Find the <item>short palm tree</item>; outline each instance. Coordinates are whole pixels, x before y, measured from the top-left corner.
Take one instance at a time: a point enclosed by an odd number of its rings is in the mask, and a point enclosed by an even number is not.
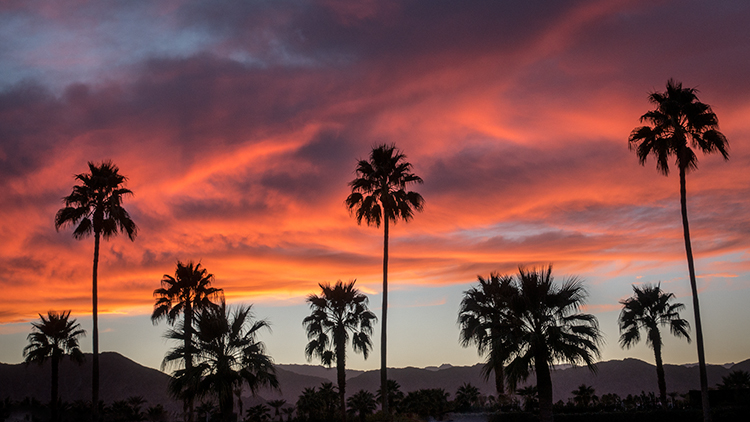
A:
[[[619,302],[624,306],[618,320],[620,331],[620,343],[623,348],[629,348],[639,342],[641,337],[641,330],[646,331],[646,344],[654,350],[660,398],[663,407],[667,408],[667,391],[662,359],[662,352],[663,342],[659,327],[669,327],[671,333],[677,337],[686,338],[690,343],[689,328],[689,323],[680,317],[679,311],[685,308],[682,303],[670,303],[675,294],[665,292],[661,289],[659,283],[655,286],[647,284],[641,287],[633,285],[634,296]]]
[[[193,322],[196,314],[209,307],[216,306],[212,301],[220,297],[222,290],[211,286],[215,277],[199,264],[194,264],[191,260],[184,264],[178,260],[174,276],[165,274],[161,281],[161,287],[155,290],[153,294],[156,299],[151,319],[154,324],[165,318],[169,324],[174,326],[181,314],[183,317],[180,330],[171,332],[168,336],[182,341],[182,346],[172,351],[168,360],[165,356],[162,367],[168,362],[177,362],[177,357],[181,357],[181,364],[185,370],[182,374],[181,382],[174,386],[173,391],[184,400],[186,418],[189,422],[193,421],[195,388],[198,381],[190,376],[195,375],[193,369],[193,358],[197,352],[193,344]]]
[[[372,324],[377,318],[367,307],[368,301],[367,297],[354,287],[355,279],[345,284],[340,279],[333,287],[329,283],[319,284],[322,290],[321,295],[309,295],[307,301],[310,305],[312,313],[302,321],[309,340],[305,350],[306,357],[310,359],[314,356],[320,358],[323,364],[330,366],[336,362],[339,396],[339,403],[342,421],[346,421],[346,410],[345,393],[346,375],[345,371],[346,359],[346,347],[351,334],[352,349],[356,352],[361,352],[366,360],[372,347],[370,338],[372,331]]]
[[[423,209],[424,200],[418,192],[407,191],[408,185],[424,183],[421,178],[412,173],[412,164],[404,160],[406,156],[393,145],[381,145],[372,149],[369,160],[360,160],[357,165],[355,179],[349,183],[352,192],[345,201],[348,209],[355,214],[358,224],[364,219],[367,224],[379,227],[382,222],[384,226],[383,283],[383,293],[381,327],[381,390],[387,392],[387,368],[386,360],[388,292],[388,256],[389,226],[390,222],[396,223],[400,219],[407,221],[413,217],[414,210],[419,211]],[[383,400],[381,405],[385,414],[389,414],[387,400]]]
[[[457,389],[454,402],[457,410],[461,411],[465,411],[471,408],[476,405],[479,400],[480,396],[480,392],[478,388],[469,383],[464,383]]]
[[[734,370],[727,375],[722,377],[722,383],[716,385],[720,390],[737,389],[750,389],[750,375],[747,371],[739,370]]]
[[[601,335],[596,318],[590,314],[579,313],[579,308],[585,302],[586,294],[581,281],[575,278],[569,278],[558,286],[552,276],[552,265],[545,268],[530,270],[520,267],[515,284],[516,291],[508,302],[508,325],[515,326],[512,331],[513,341],[508,341],[510,361],[506,368],[506,375],[511,386],[515,387],[517,383],[528,378],[532,369],[536,376],[539,395],[540,417],[541,422],[552,422],[552,386],[550,368],[555,362],[566,362],[572,364],[584,363],[593,371],[597,370],[594,363],[599,354]]]
[[[710,106],[698,101],[696,88],[683,88],[682,84],[671,79],[667,83],[666,92],[655,92],[649,95],[649,101],[657,107],[641,116],[641,121],[650,124],[633,129],[629,137],[629,148],[635,150],[641,164],[645,165],[648,156],[653,155],[656,161],[657,170],[666,176],[669,172],[669,160],[672,155],[679,170],[680,186],[680,198],[684,240],[692,293],[699,366],[704,421],[710,422],[710,412],[704,348],[697,287],[687,213],[686,175],[689,171],[697,169],[698,159],[693,149],[701,150],[704,154],[720,153],[726,161],[729,157],[728,150],[729,146],[727,138],[718,130],[718,119]]]
[[[388,407],[392,413],[404,398],[404,394],[401,390],[400,384],[396,381],[392,379],[388,379],[387,384],[388,385],[387,390],[388,398],[387,396],[388,403]],[[382,403],[383,397],[382,390],[378,389],[376,392],[376,398],[378,402]]]
[[[281,420],[281,408],[286,404],[286,400],[280,399],[276,399],[278,400],[272,400],[268,401],[268,405],[272,407],[275,411],[275,416],[280,422]]]
[[[595,390],[592,386],[588,386],[582,383],[578,388],[572,391],[574,403],[580,407],[587,407],[594,402],[598,401],[598,398],[595,394]]]
[[[41,322],[32,322],[32,331],[27,337],[29,344],[23,349],[26,364],[36,363],[40,365],[49,359],[51,363],[51,394],[50,398],[51,420],[55,422],[59,421],[58,406],[59,362],[67,354],[74,362],[83,363],[84,357],[79,347],[78,338],[86,334],[75,319],[69,320],[70,311],[60,313],[49,311],[46,318],[39,313]]]
[[[265,344],[257,339],[260,330],[270,328],[266,320],[254,320],[251,306],[241,306],[233,310],[227,307],[226,302],[222,299],[219,305],[204,308],[197,318],[196,345],[198,352],[198,363],[195,368],[201,377],[198,387],[198,395],[212,394],[217,397],[222,420],[228,422],[232,420],[234,389],[237,385],[246,384],[254,396],[261,387],[279,388],[276,372],[271,357],[265,354]]]
[[[347,405],[351,413],[358,415],[360,422],[365,422],[368,415],[372,414],[377,407],[377,403],[375,397],[371,392],[365,390],[361,390],[356,393],[347,399]]]
[[[135,239],[138,228],[122,205],[124,197],[133,193],[122,186],[128,178],[119,174],[119,168],[110,161],[105,161],[99,165],[89,162],[89,173],[78,174],[74,178],[81,183],[73,187],[72,193],[63,199],[65,206],[58,211],[55,217],[55,226],[57,230],[66,226],[75,226],[73,237],[79,240],[94,234],[94,252],[92,281],[93,349],[92,376],[92,400],[93,405],[92,419],[98,422],[99,382],[99,347],[98,324],[98,269],[100,241],[102,236],[106,240],[120,232],[126,232],[131,241]]]
[[[513,339],[509,336],[511,328],[507,324],[508,301],[515,291],[512,276],[493,273],[488,279],[478,276],[479,285],[465,291],[459,310],[458,322],[461,328],[460,333],[460,340],[463,347],[467,347],[471,344],[476,344],[479,355],[487,355],[485,364],[482,369],[482,373],[487,380],[490,374],[494,373],[495,385],[498,396],[503,396],[505,392],[504,381],[504,365],[509,357],[507,353],[511,348],[507,342]]]

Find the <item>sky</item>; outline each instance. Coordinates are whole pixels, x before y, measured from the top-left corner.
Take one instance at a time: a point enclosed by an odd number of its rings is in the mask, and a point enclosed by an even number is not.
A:
[[[386,0],[248,1],[7,1],[0,2],[0,283],[0,362],[19,363],[33,321],[49,310],[69,310],[89,333],[81,348],[90,352],[92,238],[74,240],[71,229],[55,230],[53,217],[89,162],[114,161],[134,194],[123,203],[140,229],[134,242],[122,235],[102,243],[99,272],[100,346],[157,369],[171,344],[163,338],[167,323],[152,324],[153,292],[180,261],[200,262],[215,278],[230,304],[252,304],[256,317],[269,320],[272,330],[260,336],[276,363],[305,363],[303,318],[310,313],[305,297],[320,290],[318,283],[353,280],[370,299],[370,308],[380,316],[383,229],[359,225],[344,205],[357,162],[379,144],[396,144],[425,183],[414,187],[425,199],[424,211],[390,229],[388,366],[472,365],[482,360],[474,349],[460,347],[456,319],[462,293],[491,272],[514,273],[520,264],[530,267],[552,264],[557,281],[574,276],[583,279],[589,295],[584,311],[595,314],[605,335],[601,360],[633,357],[653,362],[653,352],[643,343],[624,351],[618,344],[619,301],[632,295],[632,285],[658,282],[686,306],[682,315],[694,326],[681,223],[678,174],[660,175],[651,159],[641,166],[626,139],[651,107],[647,97],[673,78],[698,90],[699,100],[711,105],[730,144],[730,159],[699,155],[699,169],[688,175],[688,205],[708,363],[722,364],[750,359],[750,78],[750,4],[745,1],[390,1]],[[680,365],[698,361],[695,345],[667,336],[663,361]],[[349,368],[379,368],[379,323],[370,359],[349,352]]]

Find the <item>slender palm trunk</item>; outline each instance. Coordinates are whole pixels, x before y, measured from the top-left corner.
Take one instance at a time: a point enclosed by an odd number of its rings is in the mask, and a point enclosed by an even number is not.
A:
[[[380,370],[382,402],[381,407],[384,414],[390,421],[390,414],[388,404],[387,365],[386,363],[387,343],[387,335],[386,331],[387,323],[388,295],[388,286],[387,282],[388,276],[388,251],[389,223],[388,214],[384,212],[384,244],[383,267],[383,292],[382,311],[381,334],[381,368]]]
[[[495,385],[498,396],[498,399],[505,395],[504,380],[504,367],[502,362],[496,362],[493,370],[495,377]]]
[[[195,382],[193,378],[192,339],[193,332],[192,321],[192,302],[189,294],[188,293],[184,313],[184,331],[185,337],[184,341],[185,347],[185,361],[186,379],[188,383],[185,390],[184,407],[186,410],[186,418],[187,422],[193,422],[194,404],[193,395],[194,397],[194,386]]]
[[[51,422],[58,422],[59,419],[58,414],[58,394],[59,372],[59,363],[60,357],[53,354],[51,361],[51,368],[52,372],[51,377],[51,397],[50,401],[51,417]]]
[[[346,345],[342,339],[336,345],[337,374],[340,402],[341,422],[346,422],[346,413],[345,390],[346,379],[345,368],[345,347]]]
[[[223,422],[232,422],[233,406],[233,394],[231,391],[227,394],[224,394],[223,397],[220,397],[220,410],[221,418]]]
[[[684,166],[680,166],[680,180],[681,210],[684,233],[685,246],[687,257],[690,280],[693,302],[696,332],[696,340],[698,352],[699,365],[701,389],[701,394],[704,422],[711,422],[711,415],[708,394],[708,387],[705,358],[703,338],[696,279],[695,274],[693,257],[690,239],[686,199],[686,176]]]
[[[665,373],[664,371],[661,353],[661,341],[660,336],[657,331],[652,341],[655,358],[657,375],[660,400],[664,409],[667,409],[666,388]]]
[[[98,267],[100,243],[100,234],[97,230],[95,234],[95,240],[92,285],[92,294],[93,340],[92,384],[92,422],[99,422],[99,343],[98,320]]]
[[[546,353],[539,352],[535,356],[535,368],[537,379],[537,383],[540,414],[540,422],[553,422],[553,414],[552,410],[553,400],[553,394],[550,369],[548,363]]]

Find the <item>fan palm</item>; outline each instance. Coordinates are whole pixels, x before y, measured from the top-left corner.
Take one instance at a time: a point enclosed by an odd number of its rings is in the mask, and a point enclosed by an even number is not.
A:
[[[194,375],[193,366],[193,358],[196,352],[192,344],[193,334],[193,320],[198,312],[215,305],[212,301],[220,296],[222,289],[210,286],[215,277],[199,264],[194,264],[191,260],[184,264],[178,260],[174,276],[165,274],[161,281],[161,287],[155,290],[153,294],[156,299],[151,319],[154,324],[165,318],[170,325],[174,325],[181,314],[183,318],[179,332],[182,336],[176,335],[174,330],[169,337],[176,337],[183,342],[183,346],[175,350],[176,354],[170,359],[165,358],[162,367],[169,361],[174,362],[176,357],[180,356],[184,367],[182,388],[175,388],[175,392],[183,398],[188,422],[192,422],[193,418],[195,387],[197,380],[189,378]]]
[[[106,240],[120,232],[125,232],[132,242],[137,234],[137,227],[122,204],[124,197],[133,193],[129,190],[123,187],[126,177],[119,174],[119,168],[110,161],[105,161],[99,165],[89,162],[89,173],[78,174],[74,178],[82,184],[74,186],[71,194],[63,199],[65,207],[57,211],[55,218],[56,231],[65,226],[75,226],[73,237],[79,240],[94,234],[94,253],[92,283],[93,351],[92,374],[92,400],[93,405],[92,419],[98,422],[99,382],[99,347],[98,324],[98,269],[100,240],[102,236]]]
[[[596,318],[592,315],[577,312],[585,300],[586,294],[581,281],[575,278],[569,278],[559,286],[555,285],[551,265],[545,268],[530,270],[520,267],[514,286],[516,291],[508,301],[507,317],[509,326],[515,326],[511,332],[513,340],[508,342],[510,361],[506,368],[506,375],[510,384],[514,389],[518,382],[527,379],[531,370],[535,372],[539,394],[540,416],[542,422],[552,421],[552,387],[550,366],[560,361],[572,364],[584,363],[595,372],[594,359],[599,356],[599,347],[601,336]]]
[[[388,289],[388,246],[390,222],[396,223],[398,219],[411,220],[414,210],[422,211],[424,200],[419,193],[407,190],[408,186],[415,183],[423,183],[421,178],[412,173],[412,164],[404,160],[406,156],[393,145],[381,145],[372,149],[369,160],[360,160],[357,165],[356,172],[357,177],[349,183],[352,191],[345,202],[349,210],[355,214],[358,224],[364,219],[367,225],[384,226],[383,283],[383,291],[381,329],[381,388],[386,394],[382,397],[387,397],[387,378],[386,360]],[[388,414],[388,402],[384,399],[382,403],[383,413]]]
[[[265,345],[257,339],[260,330],[270,328],[266,320],[254,320],[251,306],[241,306],[233,310],[227,307],[226,302],[222,299],[219,305],[204,308],[197,318],[196,341],[199,363],[195,367],[201,378],[198,388],[198,395],[215,394],[218,400],[222,421],[229,422],[232,417],[234,390],[237,385],[246,384],[253,395],[262,387],[280,388],[271,357],[265,354]]]
[[[693,88],[683,88],[682,84],[671,79],[667,83],[665,92],[655,92],[649,95],[649,101],[657,107],[641,116],[641,121],[650,124],[633,129],[629,137],[629,148],[635,150],[641,164],[645,165],[648,156],[653,155],[656,160],[657,170],[666,176],[669,172],[669,157],[674,156],[679,171],[680,185],[680,197],[683,231],[692,294],[701,387],[704,421],[710,421],[710,412],[704,348],[697,287],[687,213],[686,175],[689,171],[697,169],[698,159],[693,149],[701,150],[704,154],[720,153],[726,161],[729,157],[728,150],[728,140],[718,129],[718,119],[709,105],[699,102],[697,96],[697,90]]]
[[[580,407],[588,407],[589,405],[598,401],[598,398],[595,394],[595,390],[592,386],[588,386],[582,383],[578,388],[572,391],[574,403]]]
[[[507,302],[515,291],[512,285],[513,277],[506,275],[502,276],[493,272],[488,279],[478,276],[479,286],[472,288],[465,292],[459,310],[458,322],[461,328],[460,335],[460,340],[463,347],[467,347],[471,344],[476,344],[480,356],[487,354],[487,359],[482,369],[482,373],[487,380],[494,371],[496,390],[499,396],[505,395],[504,380],[504,365],[508,358],[507,352],[510,348],[507,342],[513,339],[508,336],[511,328],[507,326],[508,318],[508,311]]]
[[[347,405],[351,413],[358,415],[360,422],[365,422],[368,415],[372,414],[378,406],[374,396],[371,392],[364,390],[359,390],[359,391],[347,399]]]
[[[667,405],[667,395],[665,378],[661,354],[663,343],[659,327],[667,325],[674,336],[686,338],[690,342],[688,322],[680,317],[679,311],[685,308],[682,303],[669,303],[674,297],[673,293],[664,292],[657,283],[656,287],[648,284],[641,287],[633,285],[634,296],[621,301],[623,307],[618,320],[620,331],[620,343],[622,347],[629,348],[639,342],[641,337],[640,331],[645,329],[647,345],[654,350],[660,398],[664,409]]]
[[[41,322],[32,322],[32,331],[27,337],[29,343],[22,351],[27,364],[36,363],[41,365],[49,359],[51,363],[51,392],[50,405],[52,421],[58,422],[58,396],[59,374],[59,362],[65,355],[69,355],[71,360],[81,363],[85,359],[78,345],[78,337],[85,335],[85,333],[75,319],[69,320],[70,311],[60,313],[49,311],[46,318],[39,313]]]
[[[280,399],[276,399],[278,400],[272,400],[268,401],[268,405],[272,407],[275,411],[275,417],[279,419],[280,422],[282,420],[280,410],[286,403],[286,400]]]
[[[368,301],[367,297],[354,287],[355,279],[346,284],[340,280],[332,287],[329,283],[319,284],[322,290],[322,295],[309,295],[307,300],[313,313],[303,320],[309,341],[305,350],[306,357],[310,359],[314,356],[320,358],[323,364],[331,366],[335,360],[337,372],[340,408],[342,421],[346,420],[345,386],[346,382],[345,366],[346,362],[346,348],[351,332],[352,347],[355,352],[361,352],[366,360],[372,347],[370,338],[372,331],[372,322],[377,318],[367,307]]]

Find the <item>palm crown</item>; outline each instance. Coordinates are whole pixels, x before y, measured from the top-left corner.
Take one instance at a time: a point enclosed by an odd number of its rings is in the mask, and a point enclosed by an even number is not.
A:
[[[413,210],[422,211],[424,200],[419,193],[406,190],[407,186],[414,183],[423,183],[422,179],[411,172],[412,168],[411,163],[404,161],[405,155],[396,149],[394,145],[381,145],[372,150],[369,160],[359,160],[356,170],[357,177],[349,184],[353,191],[346,200],[347,207],[355,212],[358,224],[364,219],[368,225],[374,225],[379,227],[384,217],[394,222],[401,218],[407,221],[413,216]]]
[[[123,196],[132,195],[132,191],[121,186],[128,179],[119,173],[119,169],[110,161],[105,161],[98,166],[91,162],[88,163],[90,173],[77,174],[74,178],[82,183],[74,186],[71,194],[64,198],[65,207],[58,211],[55,218],[55,229],[68,225],[76,225],[73,234],[76,239],[83,238],[93,233],[102,235],[106,239],[120,232],[125,232],[132,241],[136,237],[137,227],[123,207],[122,202]]]
[[[640,287],[633,285],[634,296],[619,302],[624,305],[619,318],[619,325],[621,333],[620,342],[622,347],[629,348],[640,341],[642,329],[646,331],[646,344],[652,348],[661,348],[662,342],[659,332],[659,326],[669,327],[671,333],[677,337],[685,338],[690,343],[689,323],[680,317],[679,313],[685,306],[681,303],[669,303],[675,297],[673,293],[668,293],[661,290],[660,285],[646,285]]]
[[[309,295],[307,299],[312,310],[312,314],[303,320],[310,341],[306,347],[305,353],[308,358],[315,356],[319,357],[324,364],[331,365],[339,354],[343,351],[339,348],[346,345],[352,332],[352,346],[355,352],[361,352],[366,359],[372,346],[370,338],[372,331],[372,323],[377,317],[367,308],[368,298],[354,287],[355,281],[344,283],[340,280],[332,287],[329,283],[319,285],[323,291],[321,295]]]
[[[635,150],[642,165],[650,154],[655,156],[657,169],[665,175],[669,173],[668,156],[675,155],[677,167],[687,171],[697,168],[697,158],[692,148],[697,148],[706,153],[718,152],[728,160],[728,141],[718,129],[718,120],[710,106],[698,101],[696,88],[683,88],[682,84],[671,79],[667,82],[667,91],[651,93],[648,100],[657,107],[641,116],[641,122],[647,122],[651,125],[639,127],[630,132],[629,147]]]
[[[70,355],[72,359],[80,361],[84,358],[79,348],[78,337],[85,335],[85,331],[81,329],[75,319],[69,320],[70,311],[60,313],[49,311],[46,318],[39,313],[41,322],[32,322],[33,330],[27,337],[29,343],[24,349],[23,353],[27,363],[42,363],[49,358],[59,359],[64,355]]]

